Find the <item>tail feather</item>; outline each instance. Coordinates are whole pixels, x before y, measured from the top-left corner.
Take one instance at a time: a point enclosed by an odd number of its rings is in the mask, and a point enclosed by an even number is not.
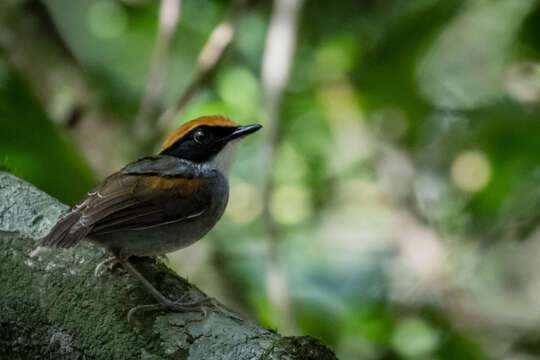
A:
[[[82,226],[79,221],[82,215],[79,211],[72,211],[62,218],[41,241],[42,245],[47,246],[52,246],[60,248],[69,248],[75,245],[89,233],[91,229],[90,227]]]

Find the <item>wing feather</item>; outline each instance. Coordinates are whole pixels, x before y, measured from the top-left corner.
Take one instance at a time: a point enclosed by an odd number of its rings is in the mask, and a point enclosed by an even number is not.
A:
[[[128,165],[119,172],[110,176],[78,205],[59,221],[47,236],[41,241],[46,245],[68,248],[74,246],[87,235],[95,235],[132,230],[140,230],[200,216],[207,208],[210,202],[210,194],[208,184],[196,176],[185,161],[165,155],[155,157],[145,158]],[[163,173],[169,174],[165,176],[156,175]]]
[[[66,237],[68,236],[71,229],[80,218],[80,213],[71,211],[63,217],[53,228],[42,240],[42,244],[46,246],[64,247],[63,245],[66,241]]]

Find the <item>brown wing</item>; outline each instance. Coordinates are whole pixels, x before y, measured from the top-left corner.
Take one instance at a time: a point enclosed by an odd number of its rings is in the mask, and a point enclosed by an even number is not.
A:
[[[181,166],[167,157],[163,160],[158,157],[146,159],[129,165],[119,172],[114,174],[105,180],[95,191],[90,193],[82,202],[71,210],[51,231],[43,240],[43,245],[51,245],[59,247],[72,247],[87,235],[100,234],[130,230],[138,230],[195,217],[201,215],[208,207],[210,200],[208,184],[197,177],[185,165]],[[163,166],[168,166],[168,177],[163,177],[156,174],[163,172]]]

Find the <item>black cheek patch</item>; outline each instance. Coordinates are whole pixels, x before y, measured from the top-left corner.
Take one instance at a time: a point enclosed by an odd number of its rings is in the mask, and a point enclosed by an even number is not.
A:
[[[227,138],[233,133],[236,128],[234,127],[223,127],[202,125],[192,130],[183,137],[161,152],[160,154],[173,156],[187,160],[199,163],[205,162],[214,157],[217,153],[223,149],[227,142]],[[193,134],[201,129],[210,135],[212,140],[207,144],[202,145],[197,143],[193,140]]]

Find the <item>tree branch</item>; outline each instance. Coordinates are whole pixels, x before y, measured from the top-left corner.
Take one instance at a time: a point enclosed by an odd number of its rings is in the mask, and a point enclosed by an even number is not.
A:
[[[152,302],[151,298],[131,276],[117,271],[97,277],[93,274],[94,266],[105,257],[104,249],[89,242],[84,242],[74,249],[64,250],[41,247],[37,240],[47,232],[68,208],[30,185],[10,174],[0,172],[0,358],[39,358],[44,357],[70,359],[81,358],[104,359],[127,358],[162,359],[167,358],[196,359],[335,359],[335,355],[318,341],[309,337],[283,337],[248,320],[238,320],[210,308],[206,316],[201,312],[185,313],[158,312],[137,314],[137,324],[127,324],[126,313],[133,306]],[[204,295],[201,291],[181,278],[158,260],[140,260],[134,262],[135,266],[162,291],[172,298],[195,300]]]
[[[144,95],[135,122],[135,130],[138,138],[145,143],[154,138],[154,127],[155,119],[159,114],[161,97],[165,83],[169,59],[170,50],[173,37],[176,31],[180,16],[181,6],[181,0],[162,0],[159,15],[159,27],[154,51]]]
[[[233,38],[241,15],[246,9],[250,2],[249,0],[234,0],[230,10],[226,18],[217,25],[212,32],[200,53],[198,59],[198,68],[197,72],[190,83],[172,106],[162,113],[157,122],[156,133],[157,140],[169,129],[175,118],[184,108],[197,93],[204,83],[209,80],[208,78],[217,65]]]
[[[262,149],[261,164],[263,184],[263,217],[269,237],[269,251],[267,275],[267,289],[270,300],[277,313],[282,314],[279,322],[287,332],[295,332],[294,318],[288,294],[288,281],[280,262],[279,254],[281,241],[278,226],[270,213],[270,204],[274,189],[273,169],[275,168],[275,156],[279,143],[280,113],[282,96],[290,77],[291,69],[296,46],[297,24],[303,0],[275,0],[274,6],[265,46],[262,68],[262,79],[265,96],[265,107],[267,118],[265,122],[265,137]]]

